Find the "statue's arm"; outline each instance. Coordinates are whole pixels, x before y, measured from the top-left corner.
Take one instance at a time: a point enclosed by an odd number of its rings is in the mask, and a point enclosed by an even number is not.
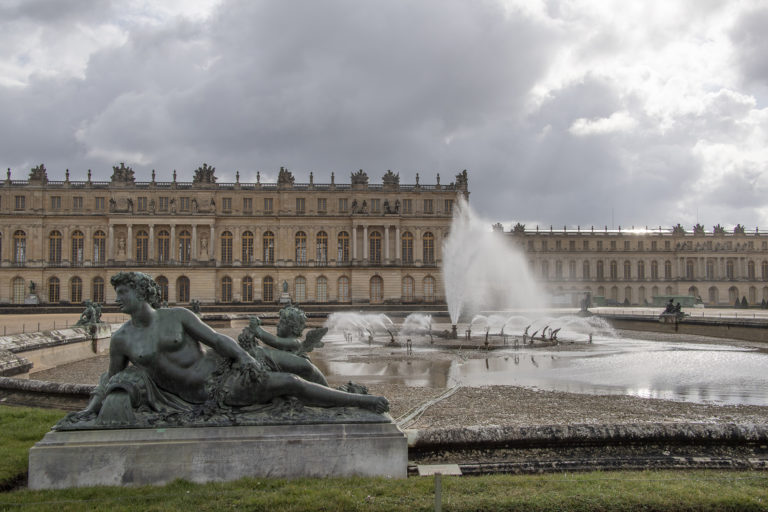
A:
[[[253,357],[249,354],[233,339],[214,330],[197,317],[194,313],[184,308],[175,308],[174,313],[179,316],[185,331],[191,335],[194,339],[210,347],[220,355],[226,358],[231,359],[242,364],[254,362]]]
[[[298,352],[301,348],[301,343],[296,338],[285,338],[274,335],[261,328],[261,323],[259,319],[253,316],[252,323],[249,327],[254,334],[254,336],[266,344],[277,349],[290,352]]]

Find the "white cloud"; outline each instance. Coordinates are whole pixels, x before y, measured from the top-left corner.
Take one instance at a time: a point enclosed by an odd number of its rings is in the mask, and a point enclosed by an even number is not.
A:
[[[590,119],[580,118],[575,120],[569,129],[570,133],[579,136],[597,135],[631,131],[639,124],[625,111],[613,113],[610,117],[604,118]]]

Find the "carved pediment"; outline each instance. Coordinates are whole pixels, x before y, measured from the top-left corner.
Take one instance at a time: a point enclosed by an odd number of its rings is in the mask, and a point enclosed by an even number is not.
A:
[[[513,232],[517,234],[521,234],[525,233],[525,225],[519,222],[518,221],[513,228]]]
[[[280,167],[278,178],[278,185],[284,185],[293,186],[295,182],[295,179],[291,172],[286,168]]]
[[[383,185],[399,185],[400,181],[399,173],[395,174],[391,170],[387,170],[385,174],[382,179]]]
[[[111,177],[111,181],[117,183],[134,183],[135,181],[134,172],[132,168],[128,166],[121,162],[119,167],[117,166],[113,166],[113,173]]]
[[[215,167],[208,166],[205,162],[203,165],[194,171],[193,183],[198,184],[216,184]]]
[[[351,185],[368,185],[369,179],[367,174],[361,169],[356,172],[351,174]]]
[[[43,163],[30,170],[29,177],[29,181],[35,181],[40,182],[44,184],[48,182],[47,173],[46,169]]]

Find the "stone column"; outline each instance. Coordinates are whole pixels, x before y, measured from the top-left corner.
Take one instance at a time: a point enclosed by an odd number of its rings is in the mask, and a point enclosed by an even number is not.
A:
[[[217,260],[216,253],[216,232],[214,224],[210,224],[209,229],[210,227],[209,248],[209,260],[212,259]]]
[[[199,254],[197,238],[197,225],[193,223],[192,227],[191,250],[191,260],[195,261],[199,259]]]
[[[114,260],[114,227],[111,223],[108,227],[107,251],[107,260]]]
[[[384,231],[385,236],[384,245],[384,254],[383,263],[388,265],[390,258],[390,249],[389,238],[390,226],[385,226]]]
[[[172,262],[176,260],[177,253],[178,249],[176,239],[176,225],[172,224],[170,227],[170,238],[169,245],[170,243],[169,252],[170,252],[169,257],[170,261]],[[169,280],[169,302],[171,297],[170,284]]]
[[[126,253],[126,261],[134,261],[135,259],[133,252],[133,231],[132,224],[128,224],[127,227]]]
[[[358,259],[357,252],[357,227],[353,226],[351,230],[352,253],[351,261],[355,261]]]
[[[394,256],[394,261],[399,264],[401,263],[402,250],[401,245],[401,239],[399,226],[396,226],[395,236],[396,240],[395,243],[396,249],[396,253]]]
[[[154,243],[154,224],[150,224],[149,227],[148,253],[148,262],[155,260]]]
[[[363,259],[366,264],[369,258],[368,249],[369,249],[368,244],[368,226],[364,224],[363,229],[363,238],[362,242],[363,246]]]

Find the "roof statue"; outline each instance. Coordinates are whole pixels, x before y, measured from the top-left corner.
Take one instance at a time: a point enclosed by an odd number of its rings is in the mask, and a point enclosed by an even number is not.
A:
[[[369,181],[368,175],[361,169],[351,174],[351,185],[367,185]]]
[[[215,167],[208,166],[206,162],[202,166],[197,168],[194,172],[193,183],[198,184],[215,184],[217,179],[215,175]]]
[[[525,225],[519,222],[518,221],[513,228],[513,232],[517,234],[524,234],[525,232]]]
[[[118,166],[113,166],[113,173],[111,177],[111,182],[128,183],[134,183],[135,181],[134,172],[132,168],[127,166],[121,161],[119,168]]]
[[[693,228],[693,230],[694,234],[698,235],[702,235],[705,233],[705,229],[703,225],[699,223],[697,223]]]
[[[395,174],[391,170],[387,170],[382,179],[383,185],[399,185],[400,181],[399,173]]]
[[[43,163],[35,167],[30,170],[29,177],[29,181],[38,181],[44,184],[48,182],[47,173],[46,169]]]
[[[676,235],[684,235],[686,232],[685,228],[679,223],[677,225],[673,227],[673,234]]]
[[[295,179],[291,172],[286,168],[281,166],[279,171],[278,178],[278,185],[286,185],[293,186],[295,182]]]
[[[741,234],[741,235],[745,234],[745,228],[741,224],[737,224],[734,228],[733,233],[736,234]]]

